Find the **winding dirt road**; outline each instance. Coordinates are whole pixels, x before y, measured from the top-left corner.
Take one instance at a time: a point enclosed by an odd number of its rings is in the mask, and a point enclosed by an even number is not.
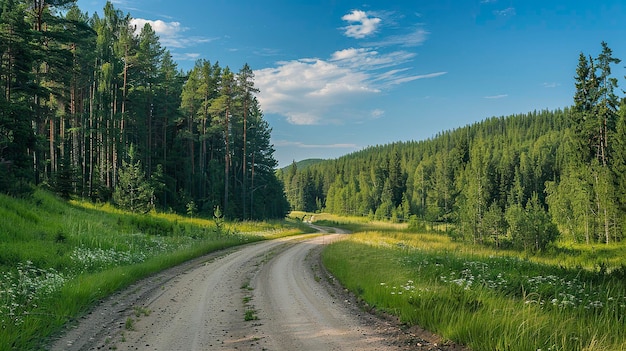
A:
[[[325,244],[341,238],[343,234],[325,234],[320,236],[305,235],[257,243],[200,258],[142,281],[106,300],[51,345],[50,350],[78,351],[89,350],[279,350],[455,350],[436,344],[436,340],[402,330],[394,322],[364,312],[355,305],[346,292],[334,285],[319,263],[319,253]]]

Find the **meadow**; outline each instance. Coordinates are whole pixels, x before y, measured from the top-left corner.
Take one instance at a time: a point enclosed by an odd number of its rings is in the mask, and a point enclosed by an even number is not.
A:
[[[302,233],[309,228],[294,220],[270,222],[224,222],[220,220],[186,217],[169,213],[135,214],[121,211],[107,204],[95,204],[79,201],[66,202],[43,190],[36,190],[32,197],[20,200],[0,194],[0,350],[35,350],[43,348],[46,339],[58,332],[65,324],[74,322],[98,301],[144,277],[196,257],[218,250],[255,241]]]
[[[325,224],[359,229],[344,240],[329,245],[323,254],[323,263],[343,285],[376,310],[397,315],[405,325],[420,325],[450,340],[466,345],[474,351],[489,350],[559,351],[582,350],[626,350],[626,247],[620,244],[591,247],[569,243],[561,243],[548,252],[533,256],[511,251],[500,251],[453,241],[445,235],[428,233],[412,233],[401,225],[392,226],[384,223],[367,224],[358,218],[341,218],[327,215],[318,217]]]

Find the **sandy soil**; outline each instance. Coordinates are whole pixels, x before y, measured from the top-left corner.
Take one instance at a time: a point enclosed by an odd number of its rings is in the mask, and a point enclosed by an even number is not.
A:
[[[365,306],[337,284],[320,264],[319,254],[326,243],[340,239],[345,234],[327,234],[315,237],[307,235],[252,244],[203,257],[145,279],[102,302],[51,344],[49,349],[56,351],[113,350],[325,350],[466,350],[456,345],[442,342],[439,338],[417,327],[405,328],[393,318],[364,311]]]

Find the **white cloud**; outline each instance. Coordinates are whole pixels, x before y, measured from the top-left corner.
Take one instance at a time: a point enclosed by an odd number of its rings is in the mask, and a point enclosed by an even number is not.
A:
[[[193,37],[183,36],[182,35],[188,28],[182,26],[180,22],[167,22],[160,20],[151,20],[139,18],[133,18],[131,21],[131,25],[135,26],[135,32],[138,36],[145,24],[149,24],[160,39],[160,43],[164,46],[170,49],[178,48],[178,49],[191,47],[198,44],[210,42],[216,40],[216,38],[210,38],[194,36]]]
[[[167,22],[160,20],[150,20],[138,18],[134,18],[130,20],[132,25],[136,27],[136,34],[140,33],[145,24],[150,24],[155,33],[160,36],[165,37],[170,37],[177,36],[181,32],[186,29],[181,26],[180,22]]]
[[[284,62],[279,62],[277,68],[268,68],[255,71],[255,84],[260,90],[258,97],[264,111],[268,113],[276,113],[286,116],[288,121],[293,124],[308,125],[330,122],[323,117],[328,114],[331,108],[336,107],[347,101],[363,96],[379,92],[379,90],[371,85],[367,74],[320,59],[302,59]]]
[[[341,19],[351,24],[347,26],[342,28],[345,32],[344,33],[346,36],[358,39],[362,39],[375,33],[381,23],[381,19],[361,10],[353,10],[352,12],[343,16]]]
[[[486,96],[483,98],[488,99],[500,99],[508,97],[508,94],[500,94],[498,95]]]
[[[363,101],[395,85],[421,79],[439,77],[447,72],[439,72],[421,75],[407,75],[409,68],[393,68],[413,58],[413,54],[400,51],[384,54],[365,48],[355,49],[351,48],[334,52],[329,60],[315,59],[304,59],[279,62],[276,67],[263,69],[255,71],[255,84],[260,90],[258,97],[264,112],[280,114],[286,117],[289,123],[303,125],[342,123],[348,118],[364,118],[368,112],[354,112]]]

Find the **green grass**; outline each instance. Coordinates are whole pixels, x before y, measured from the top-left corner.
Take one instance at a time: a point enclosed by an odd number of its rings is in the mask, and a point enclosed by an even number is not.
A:
[[[247,309],[245,312],[244,319],[246,321],[252,321],[257,320],[259,319],[257,315],[256,316],[256,311],[251,309]]]
[[[17,199],[0,195],[0,296],[0,350],[33,350],[45,348],[44,341],[59,331],[66,323],[75,321],[98,301],[144,277],[210,252],[250,242],[301,233],[300,224],[293,221],[223,223],[219,229],[213,220],[153,212],[144,216],[123,212],[107,204],[100,205],[79,201],[65,202],[42,190],[37,190],[30,199]]]
[[[614,269],[595,270],[593,262],[582,262],[579,257],[571,268],[545,257],[527,258],[511,252],[500,252],[454,242],[442,235],[373,231],[354,234],[345,240],[329,245],[323,254],[324,264],[345,286],[372,306],[400,317],[401,321],[410,325],[417,324],[439,334],[445,338],[467,345],[474,351],[487,350],[626,350],[626,299],[625,272],[620,268],[626,257],[620,256],[623,248],[615,247],[612,253],[604,252],[605,258],[611,257]]]
[[[394,223],[387,221],[373,221],[366,217],[360,216],[353,216],[349,217],[336,215],[327,213],[310,213],[299,211],[294,211],[289,214],[289,217],[300,220],[303,218],[307,221],[311,221],[318,225],[341,228],[349,231],[350,232],[356,232],[368,230],[391,231],[397,232],[400,231],[405,231],[409,228],[407,223]]]
[[[125,329],[129,331],[134,331],[135,329],[135,323],[134,319],[133,319],[129,317],[129,318],[126,319],[125,325]]]

